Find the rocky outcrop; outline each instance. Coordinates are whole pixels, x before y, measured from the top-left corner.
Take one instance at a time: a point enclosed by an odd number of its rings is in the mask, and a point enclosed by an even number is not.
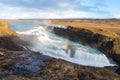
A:
[[[44,80],[77,80],[115,80],[113,79],[119,80],[120,78],[120,76],[116,73],[112,72],[110,68],[98,68],[86,66],[79,65],[72,63],[59,59],[52,58],[41,54],[42,53],[30,51],[16,51],[0,50],[3,54],[5,54],[4,56],[0,56],[0,79],[7,80],[22,80],[20,79],[27,80],[39,80],[37,79]]]
[[[108,36],[111,34],[107,35],[103,35],[102,32],[104,31],[100,30],[101,32],[101,34],[96,32],[95,34],[94,31],[88,29],[80,28],[75,28],[70,26],[69,25],[67,29],[56,27],[53,28],[53,32],[58,35],[61,36],[68,38],[73,41],[81,42],[82,44],[87,45],[85,44],[92,46],[90,47],[95,47],[97,48],[104,53],[109,57],[111,57],[120,64],[120,36],[112,36],[114,37]]]
[[[23,47],[22,48],[19,44],[18,46],[17,40],[19,40],[20,36],[21,35],[19,35],[14,31],[10,29],[10,26],[7,20],[4,20],[0,21],[0,48],[1,48],[14,51],[20,51],[24,50]]]
[[[18,37],[7,36],[3,36],[5,37],[0,37],[0,48],[1,48],[14,51],[23,51],[24,49],[24,48],[17,44],[15,40],[17,39],[14,39]]]

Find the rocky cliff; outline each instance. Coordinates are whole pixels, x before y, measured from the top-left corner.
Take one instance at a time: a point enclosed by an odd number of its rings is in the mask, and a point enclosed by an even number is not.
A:
[[[55,26],[53,30],[55,34],[69,38],[71,40],[75,41],[80,42],[85,45],[90,45],[91,47],[95,47],[104,53],[109,57],[111,57],[120,64],[120,36],[116,34],[113,32],[112,32],[105,30],[101,30],[99,29],[95,31],[89,30],[90,29],[81,28],[77,28],[69,26],[68,27],[67,29],[56,27]]]

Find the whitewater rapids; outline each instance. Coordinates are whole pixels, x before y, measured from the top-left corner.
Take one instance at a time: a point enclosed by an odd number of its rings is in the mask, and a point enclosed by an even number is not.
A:
[[[33,49],[32,50],[41,52],[45,55],[46,55],[59,59],[59,58],[70,62],[79,64],[89,66],[101,67],[108,66],[112,66],[115,64],[111,64],[109,60],[107,58],[103,53],[96,49],[94,49],[88,46],[85,46],[81,44],[68,40],[65,38],[58,36],[51,32],[54,27],[58,27],[56,26],[52,25],[54,26],[48,30],[48,27],[46,26],[42,26],[38,25],[34,27],[31,27],[31,24],[27,24],[27,25],[23,23],[19,24],[15,25],[17,24],[12,24],[13,28],[13,30],[14,30],[18,31],[16,32],[22,35],[24,39],[32,44],[29,48]],[[68,49],[68,52],[66,52],[66,39],[68,43],[68,44],[72,46],[73,46],[75,51],[73,56],[71,58],[71,51],[72,50]],[[22,30],[20,26],[24,26],[24,30]],[[61,27],[63,26],[60,27],[65,29],[67,28],[65,26]],[[27,29],[25,31],[25,25]],[[57,26],[59,27],[61,26]]]

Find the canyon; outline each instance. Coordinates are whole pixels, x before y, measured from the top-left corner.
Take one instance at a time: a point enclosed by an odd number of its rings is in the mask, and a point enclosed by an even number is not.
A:
[[[120,69],[119,65],[120,63],[120,36],[119,29],[120,29],[119,25],[120,20],[85,20],[49,20],[50,24],[55,25],[63,25],[68,27],[66,28],[54,27],[53,29],[53,33],[59,36],[66,37],[72,41],[80,43],[84,45],[88,45],[92,47],[92,48],[96,48],[98,49],[105,54],[108,58],[112,58],[117,64],[117,66],[109,67],[110,66],[100,68],[98,67],[85,66],[69,62],[65,60],[59,59],[54,58],[46,55],[43,55],[42,52],[38,52],[30,50],[27,50],[20,45],[21,43],[27,45],[26,42],[22,41],[22,36],[9,28],[13,27],[8,23],[13,22],[12,20],[1,20],[0,23],[0,79],[8,80],[12,79],[13,80],[17,79],[18,80],[24,79],[27,80],[34,80],[38,79],[43,80],[89,80],[119,80],[120,78]],[[38,21],[24,20],[14,20],[15,23],[16,22],[30,22],[40,24],[41,21],[37,20]],[[32,67],[34,69],[32,69],[28,67]],[[21,66],[25,66],[25,68],[23,67]]]

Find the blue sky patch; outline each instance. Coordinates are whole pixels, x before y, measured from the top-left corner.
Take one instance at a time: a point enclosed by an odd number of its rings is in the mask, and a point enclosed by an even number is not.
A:
[[[120,16],[120,5],[119,7],[120,0],[1,0],[0,3],[0,12],[1,10],[0,18],[9,18],[13,19],[20,18],[119,18]],[[10,15],[13,14],[15,15]],[[20,15],[22,16],[19,16]]]

